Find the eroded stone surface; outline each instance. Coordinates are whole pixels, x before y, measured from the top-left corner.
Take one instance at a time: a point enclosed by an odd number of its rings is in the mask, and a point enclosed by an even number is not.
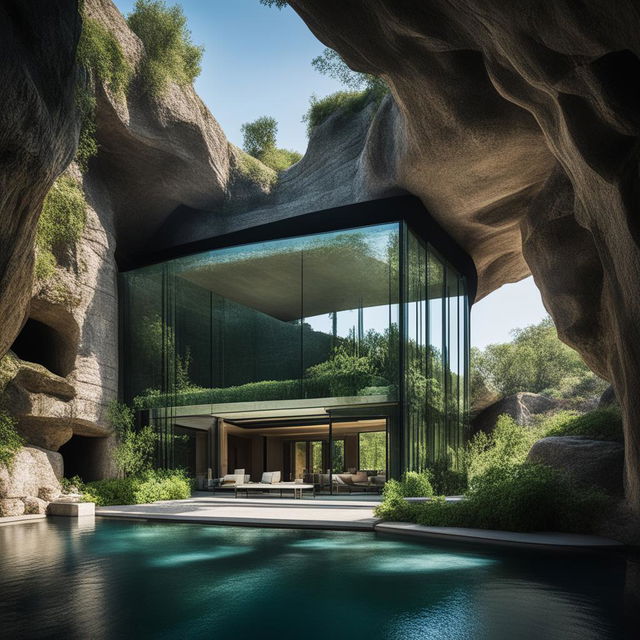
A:
[[[31,446],[22,448],[16,455],[11,467],[0,466],[0,498],[22,498],[31,496],[37,497],[41,487],[53,487],[60,491],[60,480],[63,475],[63,463],[62,456],[58,453]]]
[[[595,372],[612,382],[623,411],[625,430],[627,496],[633,509],[640,512],[640,386],[639,206],[640,98],[634,79],[640,71],[640,18],[632,2],[623,2],[606,11],[598,0],[577,4],[571,0],[549,3],[535,2],[525,11],[519,3],[433,0],[398,3],[390,0],[291,0],[291,4],[322,42],[339,51],[353,69],[382,76],[390,86],[403,120],[397,130],[398,174],[402,186],[420,197],[429,210],[473,257],[479,274],[478,297],[532,272],[562,339],[580,352]]]
[[[494,429],[499,416],[505,414],[509,416],[522,426],[529,426],[532,422],[532,416],[544,413],[553,409],[557,406],[557,401],[542,395],[528,392],[520,392],[501,399],[487,407],[472,419],[472,432],[482,431],[489,433]]]
[[[596,487],[616,496],[623,496],[623,483],[624,448],[621,443],[591,440],[586,438],[570,436],[544,438],[534,443],[528,455],[528,461],[542,463],[564,471],[578,484],[587,487]]]

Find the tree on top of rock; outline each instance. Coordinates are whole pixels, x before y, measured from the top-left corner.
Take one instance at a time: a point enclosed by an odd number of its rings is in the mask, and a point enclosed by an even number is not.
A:
[[[243,148],[250,155],[258,159],[265,165],[276,171],[283,171],[301,159],[301,154],[293,150],[282,149],[276,147],[276,139],[278,126],[276,121],[273,117],[263,116],[254,121],[241,125],[241,131],[243,135]]]

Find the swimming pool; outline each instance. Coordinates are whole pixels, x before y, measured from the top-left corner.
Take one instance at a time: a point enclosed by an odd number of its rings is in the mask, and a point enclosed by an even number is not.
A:
[[[625,558],[620,555],[564,555],[536,552],[501,552],[407,542],[370,533],[290,530],[94,520],[50,519],[0,528],[0,635],[4,638],[124,638],[325,639],[507,639],[582,640],[626,637],[623,628],[623,596],[625,584]]]

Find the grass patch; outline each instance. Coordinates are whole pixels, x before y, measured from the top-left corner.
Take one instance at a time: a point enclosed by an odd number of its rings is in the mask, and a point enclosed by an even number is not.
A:
[[[262,152],[257,158],[265,165],[276,172],[283,171],[299,161],[302,157],[302,154],[294,150],[291,150],[279,148],[270,148]]]
[[[155,502],[161,500],[170,500],[185,499],[191,497],[191,484],[185,473],[179,470],[150,470],[139,476],[123,478],[101,480],[83,484],[80,488],[83,494],[83,501],[94,502],[100,506],[138,504]],[[77,477],[74,482],[77,486]]]
[[[81,236],[86,224],[86,203],[83,192],[79,184],[69,176],[63,175],[56,180],[45,199],[37,228],[36,243],[37,252],[35,270],[36,278],[40,281],[46,280],[54,274],[57,261],[57,257],[74,248]]]
[[[624,442],[622,417],[620,409],[616,407],[599,408],[583,415],[576,415],[572,412],[562,412],[546,419],[541,426],[547,436],[582,436],[594,440]]]
[[[264,164],[244,151],[238,149],[237,156],[237,170],[247,179],[257,184],[264,189],[268,191],[274,186],[277,181],[277,172],[273,169],[264,165]]]
[[[162,0],[137,0],[134,10],[127,18],[128,25],[144,44],[146,55],[143,62],[141,72],[146,89],[153,95],[157,96],[162,94],[171,82],[181,85],[191,84],[201,72],[200,64],[204,50],[203,46],[196,46],[191,41],[191,35],[186,26],[186,19],[179,5],[168,6]]]
[[[10,467],[14,460],[16,455],[25,443],[24,440],[17,430],[17,421],[9,414],[5,410],[0,410],[0,466]]]
[[[323,98],[311,97],[309,110],[303,117],[303,122],[307,122],[307,132],[309,136],[314,128],[326,121],[330,116],[340,110],[350,114],[354,114],[362,111],[369,102],[375,101],[378,105],[388,90],[381,83],[361,91],[340,91],[329,95]]]

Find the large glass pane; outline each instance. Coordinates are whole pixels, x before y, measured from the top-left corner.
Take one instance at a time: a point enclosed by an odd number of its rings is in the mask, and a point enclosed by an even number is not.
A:
[[[345,444],[344,440],[340,439],[333,439],[332,456],[332,473],[343,473],[345,470],[344,460],[345,450]]]
[[[359,470],[385,472],[386,468],[387,448],[387,436],[386,431],[378,431],[374,432],[365,432],[359,434]]]
[[[311,441],[311,473],[321,473],[324,471],[323,458],[323,441]]]
[[[305,441],[294,442],[294,469],[295,479],[302,479],[304,476],[307,469],[306,459],[307,457],[307,442]]]
[[[303,307],[304,313],[303,354],[303,366],[305,373],[305,391],[307,397],[339,397],[362,396],[397,397],[397,356],[391,339],[397,332],[398,275],[397,258],[398,224],[375,227],[335,232],[317,236],[303,245]]]
[[[129,273],[124,277],[127,344],[125,370],[131,372],[125,394],[141,408],[329,397],[371,396],[373,401],[397,396],[397,320],[398,286],[397,247],[398,223],[209,251]]]
[[[444,433],[445,424],[444,419],[445,393],[445,300],[445,269],[443,263],[430,248],[427,257],[427,276],[428,314],[429,318],[428,329],[429,334],[427,372],[428,377],[427,391],[428,450],[431,463],[437,460],[446,452],[446,439]]]

